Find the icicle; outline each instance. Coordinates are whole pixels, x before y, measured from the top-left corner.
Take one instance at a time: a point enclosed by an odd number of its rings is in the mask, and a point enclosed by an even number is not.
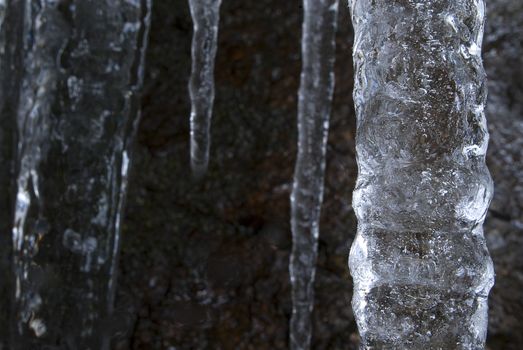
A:
[[[290,340],[292,349],[306,349],[310,347],[312,328],[311,314],[314,303],[314,284],[320,212],[323,194],[326,146],[334,83],[335,37],[337,26],[338,0],[304,0],[304,18],[302,38],[302,69],[298,109],[298,151],[291,202],[291,220],[293,239],[293,245],[290,262],[290,272],[292,288],[293,312],[290,325]]]
[[[190,119],[191,137],[191,165],[193,173],[198,178],[206,172],[208,166],[210,146],[210,130],[214,98],[214,64],[217,48],[217,41],[221,0],[189,0],[190,8],[194,26],[192,45],[192,70],[189,85],[189,90],[191,101],[191,115]]]
[[[17,321],[11,349],[23,349],[60,346],[82,349],[107,349],[114,329],[110,328],[119,239],[120,219],[127,178],[130,144],[133,138],[139,113],[139,90],[142,84],[144,53],[149,25],[151,5],[150,0],[89,1],[85,0],[68,2],[67,6],[54,0],[26,0],[23,4],[23,68],[18,112],[17,196],[12,234],[14,254],[15,288],[14,317]]]
[[[362,339],[362,349],[388,348],[401,349],[483,349],[485,340],[487,321],[487,297],[494,280],[492,263],[485,244],[482,225],[492,194],[492,182],[485,164],[485,156],[488,134],[483,110],[486,96],[485,75],[480,57],[484,17],[484,4],[482,0],[351,0],[355,36],[354,55],[356,80],[354,98],[357,111],[357,148],[359,175],[353,201],[359,224],[357,236],[351,249],[350,266],[355,285],[353,307]]]

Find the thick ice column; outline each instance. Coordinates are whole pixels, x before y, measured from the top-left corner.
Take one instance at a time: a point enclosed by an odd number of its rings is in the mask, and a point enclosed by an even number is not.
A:
[[[15,329],[12,350],[58,346],[77,349],[108,349],[109,338],[115,331],[111,317],[116,275],[122,208],[126,190],[130,148],[139,114],[139,92],[142,82],[144,53],[149,23],[151,0],[83,0],[64,2],[52,0],[26,0],[24,4],[23,27],[23,60],[19,63],[23,70],[17,116],[18,133],[17,182],[17,199],[12,233],[16,292],[14,309]]]
[[[483,0],[351,0],[351,6],[355,35],[354,56],[356,72],[354,98],[357,111],[357,150],[359,174],[353,200],[359,224],[357,236],[351,249],[350,266],[355,285],[353,307],[361,335],[363,349],[483,349],[487,326],[487,297],[494,280],[492,263],[486,248],[482,225],[492,194],[492,182],[484,162],[488,139],[484,110],[486,94],[485,75],[480,57],[484,17]]]
[[[323,193],[326,147],[334,83],[335,37],[337,26],[338,0],[304,0],[304,17],[302,39],[302,68],[298,108],[298,150],[291,201],[291,219],[293,246],[290,261],[290,272],[292,288],[293,311],[290,326],[290,341],[292,349],[308,349],[310,345],[312,329],[311,313],[314,305],[314,283],[317,255],[317,244],[319,232],[319,222]]]
[[[211,139],[210,134],[211,123],[215,92],[214,74],[215,58],[217,50],[217,45],[219,21],[219,13],[221,0],[189,0],[190,9],[193,21],[192,58],[192,70],[189,85],[189,90],[191,102],[191,114],[190,119],[191,141],[190,145],[191,165],[193,173],[197,178],[206,172],[208,165]]]

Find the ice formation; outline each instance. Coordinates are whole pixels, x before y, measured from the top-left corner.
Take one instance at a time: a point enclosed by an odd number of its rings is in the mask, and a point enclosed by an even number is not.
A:
[[[326,147],[334,84],[335,38],[337,26],[338,0],[304,0],[304,17],[302,39],[302,68],[298,107],[298,152],[291,198],[291,220],[293,244],[290,262],[290,272],[292,288],[293,311],[290,326],[290,341],[292,349],[309,349],[311,340],[312,326],[311,315],[314,303],[314,283],[320,213],[323,194]]]
[[[482,226],[492,194],[492,182],[485,164],[485,155],[488,139],[484,110],[486,95],[485,75],[480,54],[481,50],[485,10],[483,0],[351,0],[350,4],[355,32],[354,56],[355,64],[355,88],[354,97],[357,113],[357,153],[359,175],[352,202],[359,222],[357,236],[351,249],[350,266],[355,285],[353,307],[362,339],[362,349],[480,349],[484,347],[487,325],[487,298],[494,281],[493,267],[485,243]]]
[[[18,139],[16,157],[16,201],[12,233],[15,297],[13,308],[14,327],[10,349],[49,348],[56,346],[83,349],[107,349],[112,332],[111,320],[123,200],[126,192],[130,145],[133,138],[139,113],[139,92],[143,78],[144,54],[150,20],[151,0],[86,1],[28,0],[10,3],[7,14],[11,23],[19,23],[20,31],[11,37],[10,47],[19,47],[20,63],[16,74],[20,76],[18,105],[15,114]]]
[[[210,131],[215,92],[214,83],[214,61],[216,56],[220,6],[222,0],[189,0],[191,14],[193,21],[192,58],[192,70],[189,85],[189,91],[191,102],[191,113],[190,120],[191,140],[190,145],[191,165],[194,175],[198,177],[205,173],[208,166],[210,146]]]

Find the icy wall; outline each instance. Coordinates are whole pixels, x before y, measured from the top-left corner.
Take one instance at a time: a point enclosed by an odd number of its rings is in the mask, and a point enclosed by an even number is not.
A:
[[[9,349],[51,348],[107,349],[114,330],[111,325],[120,237],[120,225],[130,159],[130,147],[136,128],[139,112],[139,91],[142,84],[145,48],[150,16],[151,1],[46,1],[28,0],[1,2],[0,23],[3,29],[0,44],[2,86],[0,90],[2,101],[0,148],[2,155],[2,201],[14,200],[7,204],[2,202],[2,265],[1,296],[8,301],[1,311],[3,345]]]

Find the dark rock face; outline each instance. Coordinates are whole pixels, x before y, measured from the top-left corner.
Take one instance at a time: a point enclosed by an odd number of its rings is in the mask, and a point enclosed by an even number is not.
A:
[[[491,137],[488,161],[495,185],[495,192],[485,229],[491,254],[494,261],[496,272],[496,283],[491,293],[490,302],[489,342],[491,349],[519,349],[523,348],[523,276],[523,86],[523,68],[522,64],[523,46],[523,1],[496,0],[487,2],[488,17],[484,45],[484,61],[489,77],[489,99],[487,107],[487,115]]]
[[[143,115],[136,148],[124,227],[115,322],[115,349],[288,349],[288,325],[291,309],[288,263],[290,249],[289,196],[296,152],[296,98],[300,70],[301,2],[272,0],[223,1],[216,70],[216,100],[212,131],[212,146],[209,174],[200,182],[191,181],[189,161],[189,106],[187,84],[190,71],[190,47],[192,28],[187,2],[178,0],[155,0],[143,101]],[[490,78],[489,121],[492,133],[489,164],[498,190],[485,229],[497,272],[497,280],[490,299],[489,349],[522,349],[523,343],[521,315],[523,311],[523,179],[521,165],[523,74],[521,70],[523,7],[519,0],[489,0],[489,21],[485,38],[485,65]],[[352,98],[352,30],[347,7],[341,5],[337,43],[336,86],[328,149],[325,198],[322,213],[314,318],[313,349],[357,349],[359,341],[350,305],[352,285],[347,266],[348,251],[356,230],[356,220],[350,203],[357,170],[354,152],[355,119]]]

